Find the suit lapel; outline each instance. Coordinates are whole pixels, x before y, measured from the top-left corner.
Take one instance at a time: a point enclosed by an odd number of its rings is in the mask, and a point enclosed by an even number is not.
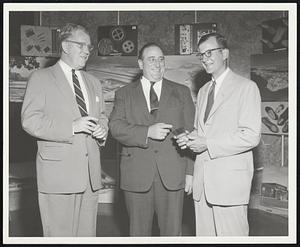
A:
[[[143,115],[147,120],[148,121],[150,120],[150,116],[151,116],[149,112],[145,96],[143,90],[142,85],[140,80],[136,80],[138,81],[134,82],[135,84],[133,87],[132,93],[131,97],[136,100],[133,101],[137,102],[137,107],[139,110],[138,114],[139,113],[142,117]]]
[[[77,104],[77,103],[72,90],[63,71],[60,66],[59,63],[56,63],[52,68],[52,73],[54,77],[54,81],[65,99],[67,103],[72,111],[73,115],[77,117],[81,115],[80,114]]]
[[[204,116],[207,103],[207,100],[209,91],[211,84],[211,80],[210,82],[205,84],[204,89],[202,95],[200,95],[200,102],[198,108],[199,106],[198,114],[199,114],[198,118],[200,121],[201,128],[203,125],[204,127]]]
[[[173,88],[171,84],[165,79],[163,79],[162,83],[161,94],[159,102],[158,117],[159,120],[160,114],[161,112],[165,112],[169,109],[166,108],[168,107],[167,104],[169,98],[172,93]]]
[[[213,116],[217,110],[222,104],[225,99],[231,94],[232,90],[234,90],[235,86],[234,80],[232,78],[233,74],[232,70],[231,72],[230,70],[224,79],[215,100],[210,112],[208,116],[207,121],[208,121],[211,116]],[[208,94],[207,92],[206,96]]]

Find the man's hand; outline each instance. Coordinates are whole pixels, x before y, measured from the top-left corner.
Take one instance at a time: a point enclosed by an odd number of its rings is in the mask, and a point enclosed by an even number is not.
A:
[[[164,140],[169,133],[173,126],[169,124],[161,123],[156,123],[156,124],[149,126],[148,131],[147,137],[156,140]]]
[[[192,150],[193,152],[197,153],[201,153],[207,150],[206,138],[202,136],[198,136],[197,134],[193,133],[192,133],[188,135],[187,136],[189,140],[186,144],[186,146]]]
[[[107,136],[108,132],[108,130],[99,124],[97,124],[94,129],[92,133],[92,137],[93,137],[99,140],[105,140]]]
[[[73,130],[75,134],[83,132],[83,133],[92,134],[97,124],[95,123],[99,120],[98,119],[93,117],[87,116],[79,118],[74,121],[73,122]]]
[[[192,192],[193,176],[191,175],[186,175],[185,180],[185,192],[187,192],[187,195],[190,195]]]
[[[176,139],[177,145],[182,149],[186,149],[187,147],[187,143],[189,140],[187,136],[190,133],[186,130],[185,129],[185,133],[179,134],[181,135],[174,136],[174,139]]]

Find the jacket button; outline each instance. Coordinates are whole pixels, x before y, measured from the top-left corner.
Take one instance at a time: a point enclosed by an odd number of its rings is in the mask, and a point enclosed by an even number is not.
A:
[[[87,158],[88,154],[88,153],[86,153],[85,155]]]
[[[158,150],[155,150],[154,153],[158,153]]]

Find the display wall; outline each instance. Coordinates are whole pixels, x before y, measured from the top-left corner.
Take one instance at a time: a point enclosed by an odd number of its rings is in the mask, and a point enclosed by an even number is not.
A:
[[[93,44],[97,44],[97,30],[99,26],[108,25],[117,25],[119,20],[119,25],[138,25],[138,48],[140,48],[146,43],[152,41],[159,43],[163,48],[166,55],[175,55],[175,41],[174,34],[175,24],[188,23],[195,23],[195,11],[120,11],[119,13],[116,11],[67,11],[58,11],[46,12],[36,12],[36,15],[41,15],[40,21],[43,26],[51,26],[58,27],[67,22],[73,22],[82,24],[90,31]],[[262,46],[261,39],[262,31],[260,26],[263,21],[282,17],[282,11],[196,11],[196,19],[198,23],[205,23],[210,22],[217,23],[219,31],[227,36],[230,47],[230,65],[232,69],[244,76],[250,78],[250,56],[254,54],[262,54]],[[255,159],[258,166],[280,166],[282,157],[278,150],[281,150],[281,137],[275,136],[263,136],[262,141],[259,146],[255,151],[256,155]],[[285,138],[284,161],[284,165],[287,166],[288,160],[287,138]],[[91,55],[91,58],[98,55],[95,50]],[[18,155],[15,151],[13,156]]]

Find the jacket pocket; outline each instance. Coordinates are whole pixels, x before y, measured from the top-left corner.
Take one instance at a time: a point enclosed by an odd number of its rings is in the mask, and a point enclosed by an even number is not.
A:
[[[40,155],[43,160],[49,160],[58,161],[62,160],[63,152],[63,147],[59,146],[45,146],[39,153]]]

